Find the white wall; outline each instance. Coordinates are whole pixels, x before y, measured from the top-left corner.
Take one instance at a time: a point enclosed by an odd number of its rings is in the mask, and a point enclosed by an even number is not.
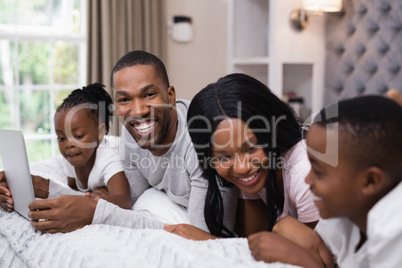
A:
[[[312,76],[312,91],[310,94],[310,99],[305,98],[308,104],[310,102],[313,112],[321,108],[323,104],[324,76],[325,62],[325,23],[324,16],[310,16],[307,27],[302,31],[296,31],[290,26],[289,19],[290,14],[293,9],[301,8],[302,4],[302,0],[280,1],[273,0],[271,6],[275,11],[270,21],[273,41],[272,39],[270,43],[270,59],[276,64],[270,65],[270,86],[275,89],[280,88],[284,85],[283,64],[290,63],[313,64]],[[291,80],[291,77],[286,78]]]
[[[166,18],[171,21],[174,15],[182,15],[189,16],[193,19],[194,39],[188,43],[176,43],[168,36],[167,49],[167,58],[166,65],[171,84],[176,87],[177,97],[191,100],[196,93],[208,84],[215,81],[220,77],[226,74],[226,11],[227,0],[165,0]],[[289,21],[290,12],[294,9],[301,7],[301,0],[268,0],[275,11],[271,18],[269,27],[273,34],[269,45],[270,49],[269,56],[272,62],[278,63],[269,65],[269,87],[281,89],[283,85],[283,64],[290,63],[313,64],[313,78],[311,82],[314,87],[310,101],[314,109],[321,106],[323,102],[322,92],[324,87],[325,35],[324,28],[324,18],[319,16],[309,17],[309,24],[304,31],[298,32],[291,28]]]
[[[177,98],[192,99],[194,95],[208,84],[214,82],[220,77],[225,75],[226,59],[226,0],[165,0],[166,14],[166,19],[172,21],[174,15],[183,15],[192,17],[194,36],[192,41],[188,43],[176,43],[168,36],[167,49],[167,57],[166,66],[171,85],[175,86]]]

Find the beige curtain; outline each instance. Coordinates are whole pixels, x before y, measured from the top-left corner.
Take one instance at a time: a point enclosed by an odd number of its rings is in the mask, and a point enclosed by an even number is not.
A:
[[[105,85],[109,93],[111,93],[110,84],[110,74],[113,67],[118,60],[126,53],[133,50],[145,50],[158,56],[164,61],[166,57],[165,52],[166,35],[163,0],[87,0],[87,82],[88,84],[97,82]],[[114,124],[115,126],[111,129],[111,133],[118,135],[118,124]]]

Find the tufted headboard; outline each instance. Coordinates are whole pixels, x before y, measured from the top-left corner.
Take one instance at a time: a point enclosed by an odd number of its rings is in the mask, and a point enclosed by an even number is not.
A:
[[[341,99],[367,94],[383,94],[389,89],[395,88],[402,93],[402,0],[343,0],[343,11],[337,14],[327,14],[326,27],[326,49],[325,94],[325,104]]]

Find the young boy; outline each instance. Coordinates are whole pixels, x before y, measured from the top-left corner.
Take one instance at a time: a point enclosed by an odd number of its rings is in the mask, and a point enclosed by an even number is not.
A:
[[[341,101],[338,104],[338,116],[326,119],[322,110],[321,119],[312,125],[307,135],[306,141],[308,148],[308,154],[312,168],[306,180],[315,196],[315,203],[323,220],[316,226],[316,230],[334,255],[337,263],[340,267],[402,267],[402,138],[402,109],[395,101],[379,96],[365,96]]]

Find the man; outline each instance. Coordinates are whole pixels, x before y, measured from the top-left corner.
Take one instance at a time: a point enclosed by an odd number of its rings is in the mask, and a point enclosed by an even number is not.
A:
[[[134,211],[122,209],[101,199],[94,199],[82,196],[67,195],[59,196],[63,194],[72,194],[71,190],[51,181],[48,187],[49,197],[61,197],[34,201],[30,204],[32,225],[42,232],[67,232],[72,231],[92,223],[100,223],[135,228],[163,228],[163,224],[190,223],[207,231],[203,214],[207,184],[206,180],[201,177],[201,172],[198,166],[197,157],[189,136],[186,125],[186,118],[188,102],[176,100],[174,87],[170,86],[164,65],[156,56],[143,51],[132,51],[123,56],[113,69],[111,76],[111,85],[113,90],[114,100],[119,116],[125,127],[122,135],[120,147],[120,155],[131,189],[131,198],[134,205]],[[229,191],[223,198],[236,198]],[[235,214],[229,213],[230,217]]]

